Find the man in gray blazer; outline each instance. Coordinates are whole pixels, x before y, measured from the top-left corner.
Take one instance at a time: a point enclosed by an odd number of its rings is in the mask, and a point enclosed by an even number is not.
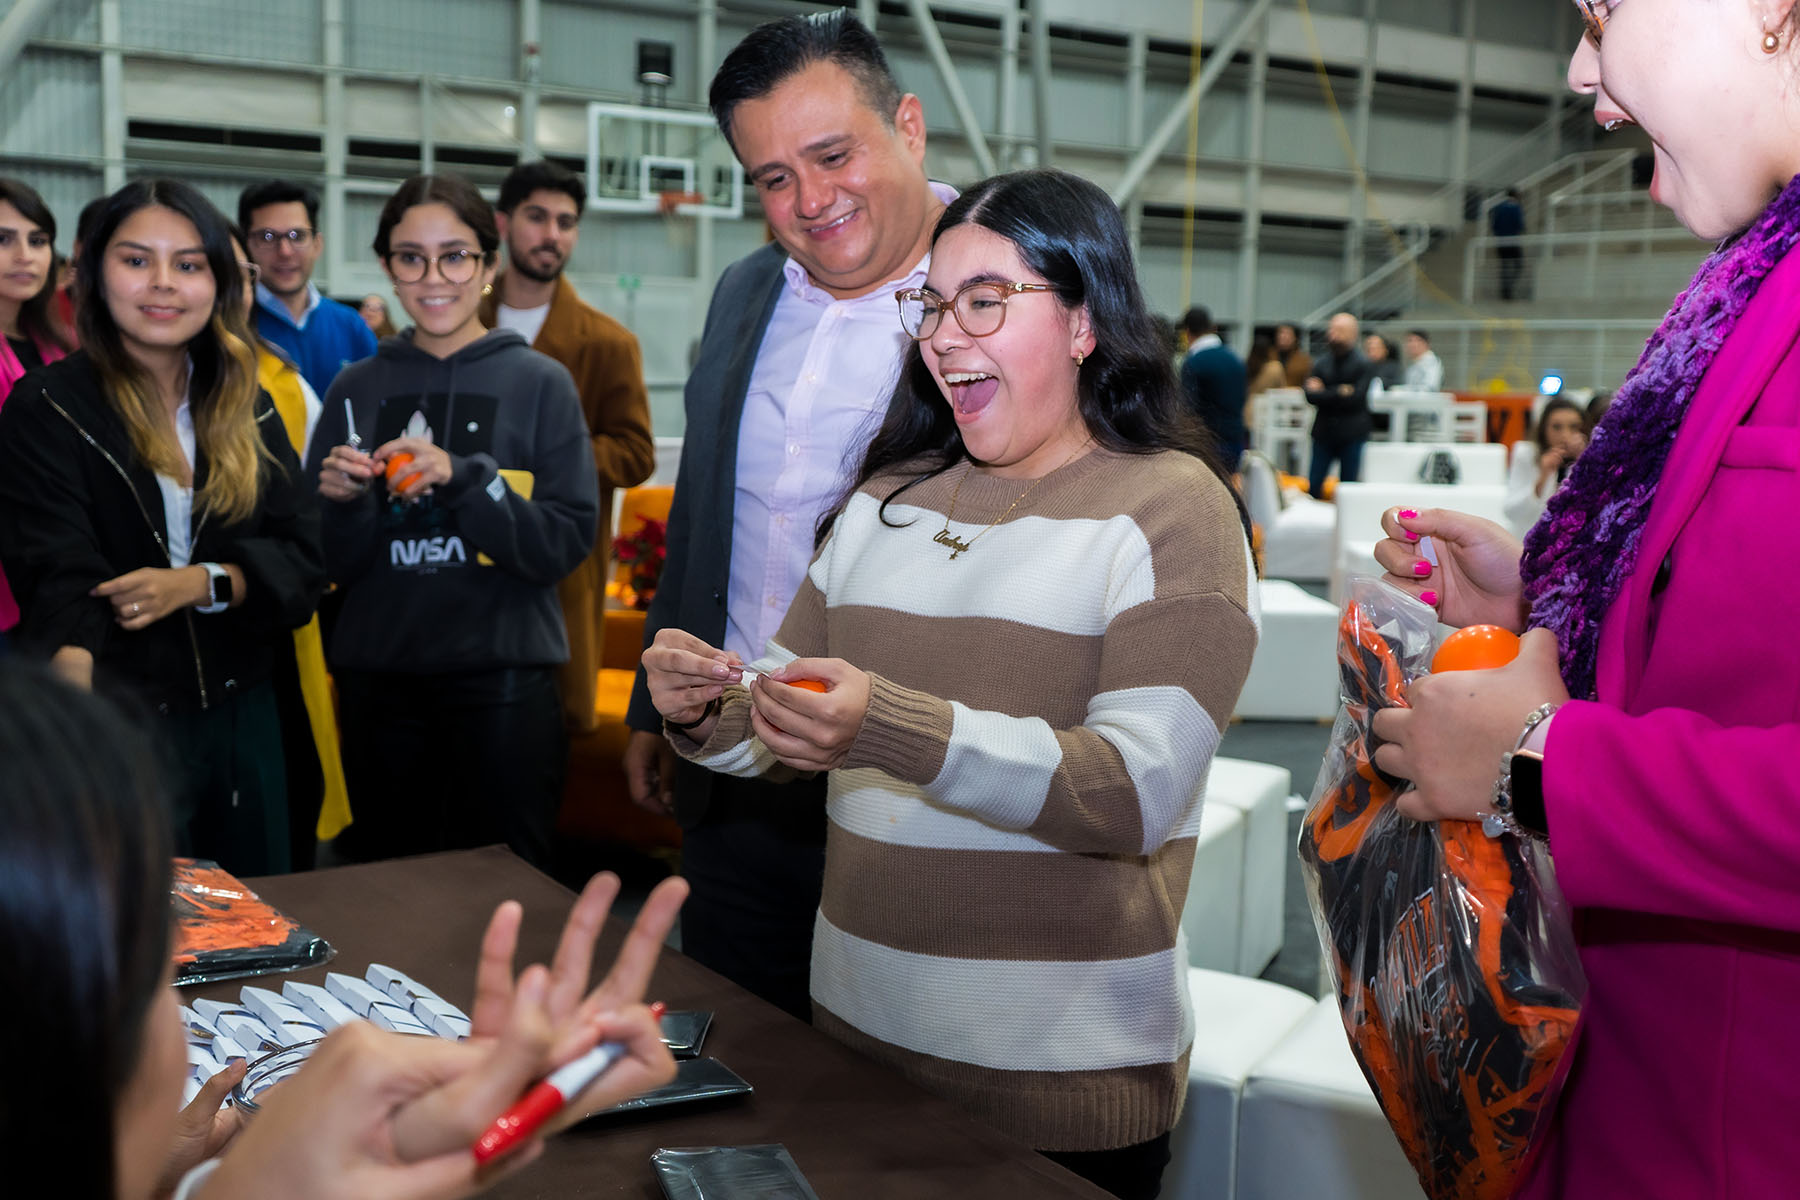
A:
[[[668,532],[666,565],[646,622],[646,645],[664,627],[678,628],[751,662],[760,657],[804,577],[819,516],[837,502],[885,408],[909,340],[900,328],[893,292],[923,284],[932,227],[952,193],[924,174],[925,124],[918,97],[900,94],[874,35],[851,15],[839,10],[760,25],[726,57],[711,86],[710,106],[757,191],[776,241],[728,267],[716,287],[685,396],[686,432]],[[641,672],[631,698],[626,773],[634,802],[676,815],[684,829],[683,872],[693,889],[682,918],[683,952],[805,1020],[810,1018],[809,974],[812,932],[821,891],[826,820],[824,777],[782,785],[716,776],[673,758]]]

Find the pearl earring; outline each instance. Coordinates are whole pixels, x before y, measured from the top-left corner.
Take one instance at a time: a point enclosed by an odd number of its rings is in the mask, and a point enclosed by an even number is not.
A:
[[[1780,49],[1780,39],[1778,35],[1772,32],[1765,32],[1761,43],[1764,54],[1774,54]]]

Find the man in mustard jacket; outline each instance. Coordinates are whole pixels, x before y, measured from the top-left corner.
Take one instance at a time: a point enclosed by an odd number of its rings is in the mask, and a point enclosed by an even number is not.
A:
[[[595,698],[603,645],[604,593],[611,538],[612,489],[640,484],[654,469],[654,451],[640,349],[636,337],[620,323],[583,302],[563,273],[577,243],[587,190],[580,176],[554,163],[539,161],[517,165],[502,183],[496,217],[509,259],[481,313],[488,326],[516,329],[539,351],[563,364],[575,379],[588,425],[600,492],[600,519],[593,552],[559,587],[572,657],[559,678],[565,714],[572,733],[588,732],[596,727]]]

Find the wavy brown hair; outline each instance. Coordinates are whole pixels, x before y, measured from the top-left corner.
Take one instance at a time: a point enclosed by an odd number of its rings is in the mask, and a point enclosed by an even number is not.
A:
[[[154,178],[132,182],[106,199],[77,264],[79,304],[77,326],[82,346],[98,370],[106,397],[127,427],[136,457],[157,473],[180,479],[189,475],[176,433],[148,371],[127,350],[107,301],[102,267],[107,250],[122,223],[144,208],[161,207],[187,219],[198,232],[216,288],[210,321],[186,346],[193,364],[188,389],[198,452],[208,463],[207,479],[196,495],[198,510],[228,522],[248,517],[258,503],[264,466],[276,463],[258,431],[255,411],[259,390],[255,347],[241,310],[241,267],[226,218],[197,190],[179,181]]]

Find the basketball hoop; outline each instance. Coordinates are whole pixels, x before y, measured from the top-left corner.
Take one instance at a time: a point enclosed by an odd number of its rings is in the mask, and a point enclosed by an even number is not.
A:
[[[704,197],[700,192],[675,190],[658,192],[658,207],[661,214],[666,217],[677,215],[679,209],[686,205],[697,205],[703,203]]]

